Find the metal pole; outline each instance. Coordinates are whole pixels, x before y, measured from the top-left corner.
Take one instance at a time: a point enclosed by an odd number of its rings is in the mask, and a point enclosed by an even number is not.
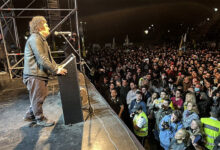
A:
[[[76,0],[74,0],[75,7],[76,11],[75,15],[76,25],[76,29],[78,40],[78,49],[79,55],[80,69],[81,73],[82,71],[82,67],[81,60],[82,62],[81,57],[81,53],[80,40],[79,29],[78,25],[79,27],[78,16],[78,11],[77,4]]]
[[[11,67],[9,61],[8,54],[7,50],[6,43],[4,36],[4,33],[3,32],[1,18],[0,20],[0,28],[2,35],[3,42],[4,46],[4,50],[5,50],[6,57],[8,68],[9,73],[11,80],[12,78],[12,74],[10,68],[11,70]]]
[[[7,23],[6,19],[5,19],[2,11],[1,14],[5,23],[6,27],[7,27],[13,41],[15,42],[15,40],[10,29],[10,28]]]
[[[18,64],[24,60],[24,57],[22,57],[18,62],[11,67],[11,70],[15,68]]]
[[[25,8],[27,8],[31,6],[36,0],[33,0],[32,2],[28,4]],[[23,10],[16,16],[20,16],[25,10]]]
[[[12,53],[8,54],[8,56],[20,55],[24,55],[24,53]]]
[[[71,11],[74,9],[47,9],[33,8],[30,9],[26,8],[28,9],[20,8],[6,8],[8,9],[3,8],[5,9],[1,9],[1,11],[22,11],[20,10],[27,11]]]
[[[13,68],[14,70],[17,69],[23,69],[25,67],[17,67]]]
[[[17,16],[13,17],[7,16],[3,16],[5,17],[0,17],[0,18],[4,19],[2,18],[9,18],[11,19],[6,22],[9,23],[13,18],[17,19],[16,18],[24,19],[29,18],[33,18],[33,16]],[[46,19],[50,18],[46,16],[45,16]],[[4,29],[5,24],[3,27]],[[61,17],[62,17],[62,16],[61,15]]]
[[[73,32],[72,27],[73,29],[72,24],[72,18],[69,18],[69,20],[71,32]],[[68,0],[68,8],[71,9],[72,8],[71,5],[73,3],[70,3],[70,0]]]
[[[75,52],[78,56],[79,57],[80,57],[79,53],[77,51],[69,41],[63,34],[61,34],[63,38],[67,41],[70,46]],[[84,65],[84,63],[90,72],[91,72],[91,70],[87,63],[84,61],[85,62],[82,61],[83,59],[80,60],[83,62],[78,62],[81,64],[79,65]]]
[[[75,52],[78,56],[79,57],[80,57],[79,53],[77,51],[69,41],[63,34],[61,34],[66,41],[67,41],[70,46]]]
[[[13,19],[14,29],[16,41],[17,48],[20,48],[20,44],[19,39],[17,27],[16,22],[14,17]]]
[[[72,14],[72,13],[76,12],[76,9],[72,9],[72,11],[59,22],[50,32],[50,36],[52,32],[53,33],[55,29],[64,23]],[[48,37],[49,37],[49,36],[48,35]]]
[[[8,4],[10,0],[9,0],[3,4],[0,8],[1,10],[6,4],[7,6],[7,2]]]
[[[13,18],[19,18],[19,17],[24,11],[24,10],[20,12],[17,16],[11,17],[6,17],[5,15],[5,18],[12,18],[6,22],[8,23],[13,20],[11,19]],[[30,5],[31,5],[37,0],[33,0],[29,5],[25,7],[26,8],[30,7]],[[4,24],[3,29],[5,26]],[[33,17],[32,15],[31,17]]]

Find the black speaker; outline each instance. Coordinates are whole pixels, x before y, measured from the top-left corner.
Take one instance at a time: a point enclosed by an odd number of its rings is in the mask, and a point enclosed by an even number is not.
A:
[[[66,75],[62,76],[58,76],[58,78],[60,90],[61,99],[63,111],[64,121],[66,125],[68,124],[72,124],[80,122],[84,121],[83,120],[83,115],[81,107],[82,105],[81,101],[79,83],[77,70],[76,63],[76,57],[72,54],[66,58],[61,64],[66,69],[68,73]]]

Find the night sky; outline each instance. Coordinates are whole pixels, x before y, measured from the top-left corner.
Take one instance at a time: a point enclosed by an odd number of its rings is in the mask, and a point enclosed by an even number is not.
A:
[[[212,38],[219,38],[216,32],[218,32],[220,27],[219,15],[220,11],[216,12],[214,10],[215,7],[220,9],[220,0],[107,0],[78,0],[79,16],[79,21],[87,22],[84,26],[84,32],[86,43],[107,43],[112,42],[112,38],[116,37],[116,42],[122,44],[124,41],[127,34],[132,42],[158,41],[169,40],[179,40],[181,35],[188,31],[191,38],[200,39],[209,37]],[[20,32],[28,29],[28,21],[31,19],[16,19]],[[23,8],[33,0],[14,0],[13,3],[16,8]],[[37,0],[32,7],[39,8],[45,7],[45,0]],[[26,12],[22,15],[46,15],[46,12]],[[60,8],[64,8],[68,6],[68,0],[60,0]],[[145,29],[149,29],[149,33],[148,35],[144,34]],[[69,0],[70,3],[73,8],[73,1]],[[149,28],[153,23],[153,28]],[[209,22],[206,18],[210,18]]]
[[[219,7],[220,1],[216,0],[110,0],[112,1],[96,0],[93,1],[89,0],[79,0],[79,13],[81,17],[80,19],[87,22],[86,27],[88,39],[90,41],[98,42],[98,41],[102,40],[107,42],[112,40],[112,37],[116,37],[116,41],[123,42],[127,33],[131,41],[138,42],[143,42],[150,39],[158,41],[158,40],[170,38],[176,39],[180,38],[181,35],[188,30],[193,35],[191,36],[200,34],[201,38],[205,34],[200,31],[208,32],[212,28],[216,28],[219,19],[215,19],[213,23],[213,19],[219,12],[214,12],[214,8]],[[149,30],[149,34],[145,36],[144,31],[152,24],[154,25],[153,29]],[[208,31],[204,31],[203,27],[204,28],[209,28]],[[210,18],[209,22],[205,19]],[[170,31],[168,34],[168,30]]]

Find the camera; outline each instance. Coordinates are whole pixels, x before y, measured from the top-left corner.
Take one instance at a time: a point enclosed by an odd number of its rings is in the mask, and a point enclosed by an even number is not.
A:
[[[169,122],[164,122],[163,121],[162,126],[164,129],[169,129],[170,125],[169,127]]]
[[[154,105],[152,109],[154,111],[158,111],[160,109]]]
[[[130,117],[132,118],[137,114],[138,114],[136,111],[132,113],[131,113]]]

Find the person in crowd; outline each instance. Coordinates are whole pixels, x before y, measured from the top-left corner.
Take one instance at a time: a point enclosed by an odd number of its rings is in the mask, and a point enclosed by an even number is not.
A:
[[[215,139],[214,143],[214,147],[213,150],[220,150],[220,136],[219,136]]]
[[[174,79],[175,77],[175,73],[174,69],[175,67],[173,62],[172,61],[170,67],[167,71],[167,73],[168,77]]]
[[[183,128],[183,126],[181,122],[182,116],[182,114],[180,110],[175,110],[171,113],[173,114],[167,115],[161,119],[163,120],[160,121],[159,128],[159,133],[160,145],[166,150],[168,150],[170,146],[170,142],[173,137],[174,139],[174,137],[176,133],[179,129]]]
[[[137,76],[137,81],[140,81],[138,80],[142,77],[142,73],[141,68],[138,67],[137,69],[136,78]]]
[[[199,117],[201,118],[204,117],[208,117],[209,115],[209,111],[210,113],[211,107],[213,102],[209,99],[205,92],[201,92],[200,95],[199,99],[196,104],[197,104],[198,109],[199,113]]]
[[[185,101],[183,105],[184,105],[184,110],[188,109],[187,108],[188,101],[189,102],[194,102],[192,103],[196,104],[196,98],[194,93],[192,92],[188,92],[187,94],[186,92]]]
[[[198,83],[192,88],[194,88],[194,92],[196,97],[196,101],[197,103],[200,99],[201,93],[202,92],[201,89],[202,87],[200,83]]]
[[[97,88],[100,89],[101,85],[102,82],[105,75],[105,69],[101,67],[99,67],[98,70],[97,69],[94,73],[94,82]]]
[[[107,90],[108,92],[109,86],[109,80],[107,76],[105,76],[103,80],[103,83],[101,85],[100,92],[106,100],[107,97],[106,92]]]
[[[196,111],[196,104],[193,102],[188,102],[187,104],[187,108],[183,113],[182,121],[183,125],[184,128],[188,128],[191,124],[192,120],[198,119],[196,120],[200,119],[199,118],[198,114],[194,111]]]
[[[189,138],[189,134],[185,129],[181,129],[177,131],[174,138],[172,139],[170,145],[169,150],[186,150],[187,148],[187,143]]]
[[[191,82],[193,81],[191,81],[189,76],[186,76],[183,81],[183,91],[184,93],[188,92],[188,89],[192,87],[192,83]]]
[[[127,105],[129,106],[132,100],[136,99],[136,92],[138,91],[137,86],[138,85],[133,82],[131,82],[130,85],[130,90],[127,95],[126,98]]]
[[[190,135],[190,138],[188,148],[190,150],[203,150],[205,149],[204,144],[205,142],[204,137],[204,133],[202,128],[201,121],[197,119],[193,120],[192,121],[190,127],[186,128]]]
[[[132,77],[131,82],[132,82],[136,85],[138,85],[139,79],[138,79],[136,74],[133,74]]]
[[[120,97],[124,105],[127,105],[126,100],[127,95],[130,89],[130,86],[129,88],[128,83],[126,79],[122,79],[122,86],[120,88]]]
[[[142,86],[141,89],[142,95],[142,99],[146,104],[149,97],[150,98],[151,97],[151,93],[149,91],[148,93],[148,89],[147,86]]]
[[[149,97],[147,101],[147,105],[148,113],[146,114],[149,114],[149,111],[153,109],[155,105],[155,101],[159,98],[159,94],[155,92],[154,92],[151,97]]]
[[[136,105],[136,106],[133,111],[135,111],[131,114],[134,116],[133,120],[133,124],[134,132],[136,136],[142,145],[144,146],[146,137],[148,136],[148,119],[145,113],[142,108],[142,105]]]
[[[128,106],[126,100],[127,93],[129,92],[130,88],[126,79],[124,79],[126,78],[122,79],[122,85],[120,89],[120,98],[124,106],[124,110],[122,115],[123,120],[130,129],[132,129],[132,125],[129,114]]]
[[[180,110],[182,108],[183,104],[183,99],[181,97],[181,91],[180,90],[176,90],[175,95],[175,97],[172,97],[171,100],[173,104],[175,110],[176,108],[176,110],[179,109]]]
[[[111,92],[115,87],[114,83],[110,83],[109,87],[110,88],[106,90],[108,91],[105,91],[104,97],[105,95],[104,99],[105,98],[107,102],[111,99]]]
[[[142,102],[142,93],[139,91],[137,91],[136,94],[136,99],[132,100],[132,101],[130,105],[129,110],[130,116],[133,112],[133,110],[136,105],[141,105],[142,107],[143,112],[145,112],[145,115],[147,113],[146,104],[143,100]]]
[[[163,89],[160,85],[158,80],[156,79],[155,78],[152,82],[152,86],[149,87],[149,91],[152,93],[157,92],[157,93],[161,93],[161,92]]]
[[[162,72],[161,76],[160,83],[159,83],[162,88],[165,88],[168,86],[167,76],[166,72]],[[165,89],[163,89],[163,90],[164,90]]]
[[[162,105],[164,100],[167,96],[166,92],[165,91],[161,91],[160,96],[157,100],[154,101],[155,107],[160,108],[161,108]]]
[[[168,85],[170,92],[171,90],[171,95],[175,95],[175,91],[174,93],[175,89],[174,79],[175,80],[174,78],[169,78],[168,81]]]
[[[120,98],[117,93],[117,88],[116,90],[115,88],[111,90],[111,99],[109,100],[109,104],[111,107],[119,117],[120,119],[122,116],[122,114],[124,110],[124,106]]]
[[[205,92],[207,96],[208,96],[211,100],[213,96],[213,92],[217,89],[216,88],[211,86],[211,83],[207,80],[204,81],[205,85]]]
[[[211,111],[210,112],[211,117],[207,118],[201,118],[201,122],[204,128],[204,132],[206,136],[206,143],[205,147],[210,150],[212,150],[214,147],[214,141],[219,135],[220,137],[220,121],[218,120],[220,113],[220,108],[216,107],[212,107]]]
[[[154,130],[154,133],[155,139],[159,141],[159,124],[164,116],[169,115],[172,113],[172,108],[171,110],[170,105],[171,101],[167,98],[165,98],[161,107],[162,108],[158,110],[160,111],[156,111],[155,114],[155,118],[156,122]]]
[[[115,84],[116,82],[115,86],[116,84],[115,88],[117,89],[117,93],[120,95],[121,83],[121,81],[120,80],[116,80]]]
[[[220,107],[220,88],[216,89],[213,93],[213,97],[212,98],[213,102],[213,106],[218,107]]]

